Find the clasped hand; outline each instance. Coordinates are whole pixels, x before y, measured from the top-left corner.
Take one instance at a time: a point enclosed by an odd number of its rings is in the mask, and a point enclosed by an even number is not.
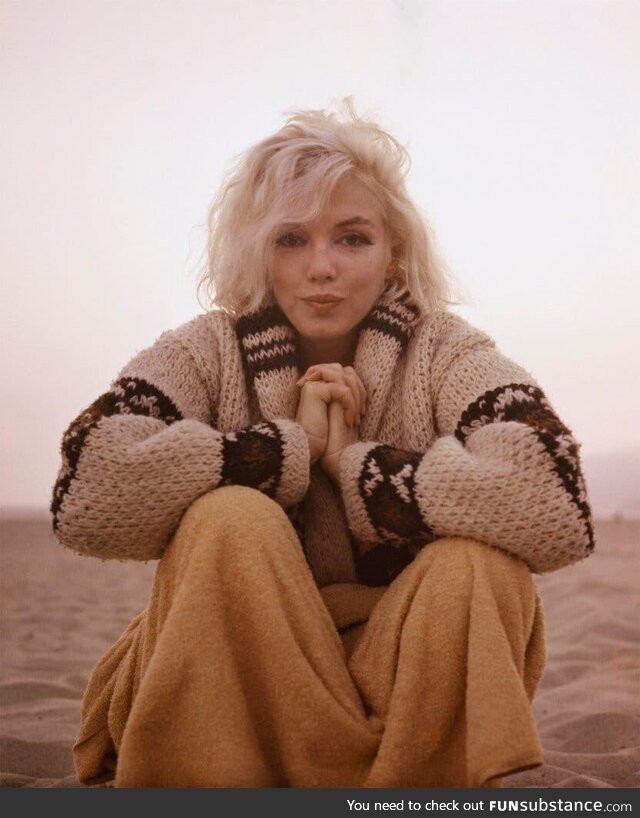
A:
[[[339,363],[312,365],[299,380],[300,396],[296,420],[304,429],[308,437],[311,463],[320,460],[321,466],[331,479],[337,482],[340,454],[344,448],[359,439],[358,427],[366,408],[366,391],[360,378],[352,367],[344,367]]]

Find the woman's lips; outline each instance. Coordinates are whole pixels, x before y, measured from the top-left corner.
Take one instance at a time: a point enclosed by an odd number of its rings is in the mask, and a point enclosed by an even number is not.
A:
[[[305,297],[301,299],[307,302],[317,304],[322,304],[337,303],[343,300],[343,298],[339,296],[328,294],[318,294]]]
[[[328,295],[317,295],[304,298],[301,300],[305,303],[315,312],[321,314],[328,313],[338,306],[344,299],[340,297]]]

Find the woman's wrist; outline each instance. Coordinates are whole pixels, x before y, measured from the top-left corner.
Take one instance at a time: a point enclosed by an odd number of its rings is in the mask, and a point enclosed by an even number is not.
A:
[[[321,459],[326,445],[326,439],[321,438],[310,433],[305,429],[306,436],[307,436],[309,452],[309,462],[311,466],[316,462]]]
[[[323,455],[320,459],[321,468],[334,483],[339,484],[339,469],[341,450],[328,455]]]

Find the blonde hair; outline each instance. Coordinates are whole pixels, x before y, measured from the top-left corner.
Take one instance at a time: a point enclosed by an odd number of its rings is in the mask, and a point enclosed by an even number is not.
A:
[[[278,132],[253,146],[235,161],[209,211],[206,262],[198,282],[198,295],[205,291],[210,304],[233,314],[254,310],[272,301],[269,282],[274,242],[279,227],[285,222],[305,223],[320,215],[337,184],[347,176],[355,177],[366,185],[380,202],[391,241],[394,274],[393,287],[398,295],[406,293],[419,308],[442,309],[452,303],[448,273],[436,253],[427,223],[406,191],[405,178],[411,162],[407,150],[378,124],[356,115],[351,99],[346,99],[338,113],[321,110],[293,111]]]

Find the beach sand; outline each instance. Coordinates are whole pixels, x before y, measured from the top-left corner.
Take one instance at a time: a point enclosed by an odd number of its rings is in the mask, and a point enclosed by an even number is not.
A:
[[[106,562],[77,555],[61,547],[53,537],[47,518],[3,519],[0,576],[0,786],[77,787],[71,751],[78,724],[80,700],[90,669],[146,603],[155,564]],[[504,779],[504,787],[635,787],[640,785],[640,522],[608,521],[597,524],[597,550],[588,560],[550,575],[536,578],[545,606],[547,622],[548,665],[533,707],[545,752],[544,766]]]

